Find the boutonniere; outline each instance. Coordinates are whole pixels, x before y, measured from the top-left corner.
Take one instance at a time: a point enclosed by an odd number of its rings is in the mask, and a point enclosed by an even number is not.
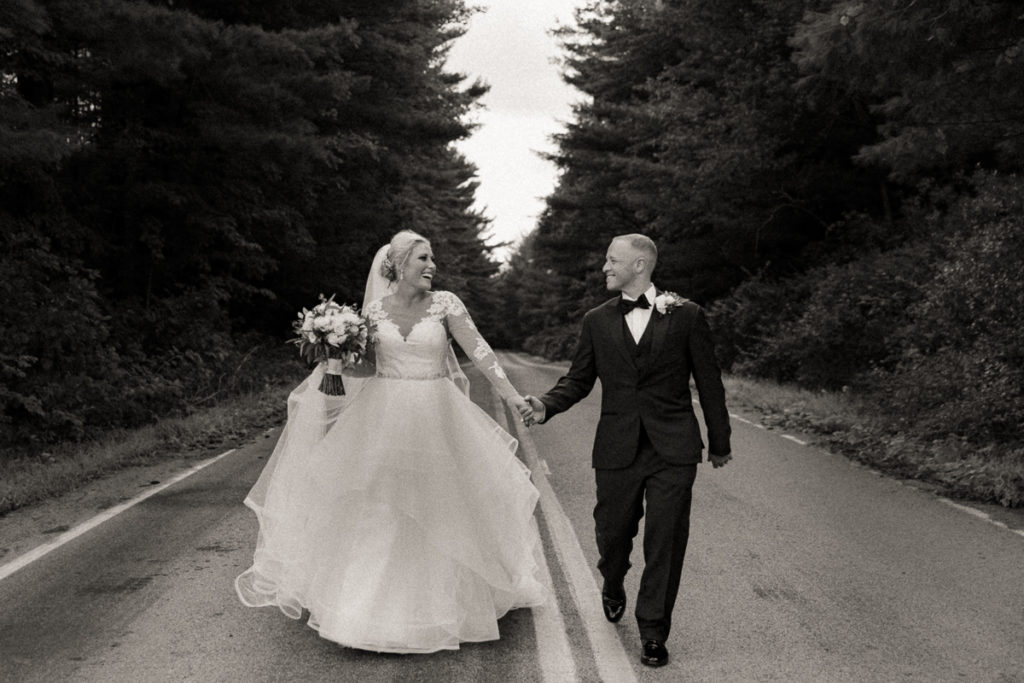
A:
[[[657,295],[654,299],[654,307],[662,315],[670,314],[674,309],[682,306],[687,300],[673,292],[667,291]]]

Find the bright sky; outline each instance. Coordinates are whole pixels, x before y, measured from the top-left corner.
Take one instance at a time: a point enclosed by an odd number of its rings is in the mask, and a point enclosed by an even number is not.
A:
[[[474,120],[481,125],[470,139],[459,144],[459,148],[478,168],[477,206],[491,219],[492,242],[517,241],[534,228],[547,196],[553,190],[556,180],[556,168],[538,156],[537,151],[554,150],[550,135],[560,131],[571,116],[571,105],[582,97],[561,80],[560,67],[553,60],[560,57],[558,43],[548,32],[560,22],[571,24],[573,8],[584,0],[476,0],[473,4],[487,8],[485,12],[474,15],[467,32],[453,45],[448,63],[448,70],[467,74],[470,81],[478,77],[492,86]],[[503,259],[508,253],[503,251],[498,256]]]

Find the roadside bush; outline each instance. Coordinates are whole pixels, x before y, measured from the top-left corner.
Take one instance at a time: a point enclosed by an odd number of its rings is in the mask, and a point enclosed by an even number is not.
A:
[[[59,443],[87,440],[110,430],[135,427],[167,417],[180,416],[229,396],[258,390],[300,364],[282,340],[270,340],[254,333],[240,337],[231,333],[231,322],[222,318],[208,296],[194,291],[177,299],[155,300],[147,308],[125,305],[112,312],[103,311],[94,274],[69,256],[53,254],[48,240],[26,231],[0,234],[0,390],[0,448],[5,458],[35,455]]]
[[[580,324],[570,324],[544,329],[528,337],[523,344],[523,349],[529,353],[551,360],[570,360],[575,349],[580,329]]]
[[[1024,423],[1024,343],[1020,342],[1024,321],[1024,281],[1021,276],[1024,248],[1024,180],[1015,176],[978,175],[975,179],[977,195],[964,199],[946,216],[950,236],[944,241],[946,255],[922,290],[923,297],[908,307],[907,322],[893,334],[893,343],[901,349],[901,356],[891,369],[879,368],[871,375],[871,389],[880,398],[882,411],[900,414],[902,422],[927,435],[953,434],[976,443],[1020,443],[1024,437],[1019,431]]]
[[[927,441],[963,443],[963,452],[1000,444],[1010,447],[985,450],[987,457],[1020,457],[1024,419],[1024,277],[1024,179],[980,172],[968,180],[971,191],[951,203],[947,210],[922,218],[914,231],[903,230],[904,234],[929,235],[888,251],[876,252],[842,264],[825,266],[782,282],[748,281],[710,311],[725,367],[735,372],[816,389],[854,388],[864,405],[876,407],[877,418],[891,429]]]
[[[740,368],[762,375],[772,367],[786,367],[792,375],[791,380],[809,388],[839,389],[857,383],[859,376],[873,368],[891,366],[899,356],[899,348],[893,348],[891,335],[906,324],[909,306],[922,297],[921,286],[930,278],[930,261],[928,244],[918,243],[888,252],[872,254],[845,265],[832,265],[812,271],[803,277],[812,284],[812,292],[798,318],[783,323],[777,333],[769,339],[756,359]]]
[[[80,409],[112,389],[111,381],[120,375],[117,356],[109,347],[107,320],[100,309],[93,274],[74,260],[55,256],[46,239],[26,231],[0,234],[0,338],[4,340],[0,359],[0,445],[29,444],[40,441],[81,438],[87,428]]]
[[[905,324],[908,304],[921,298],[920,286],[929,278],[930,247],[924,242],[885,252],[871,254],[846,264],[825,266],[781,281],[749,280],[735,290],[729,298],[713,305],[711,315],[723,367],[736,372],[811,388],[837,389],[856,383],[858,376],[871,368],[892,365],[900,350],[892,347],[889,336]]]
[[[729,297],[716,302],[708,308],[709,323],[716,341],[716,356],[725,371],[742,372],[779,381],[795,381],[797,366],[777,357],[770,362],[761,362],[764,356],[773,345],[773,341],[785,326],[800,316],[812,291],[812,281],[805,277],[796,277],[783,280],[769,280],[760,275],[746,281],[735,289]]]

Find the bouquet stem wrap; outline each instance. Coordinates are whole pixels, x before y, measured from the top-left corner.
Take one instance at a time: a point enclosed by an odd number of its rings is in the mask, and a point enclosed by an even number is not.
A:
[[[328,357],[326,360],[326,370],[323,378],[319,386],[319,390],[326,395],[333,396],[344,396],[345,392],[342,375],[342,371],[343,363],[341,358],[336,358]]]

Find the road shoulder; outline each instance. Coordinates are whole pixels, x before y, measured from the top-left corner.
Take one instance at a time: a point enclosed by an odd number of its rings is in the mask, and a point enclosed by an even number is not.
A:
[[[52,541],[61,534],[112,507],[129,500],[193,467],[206,457],[197,458],[195,452],[187,455],[173,456],[154,464],[128,467],[87,482],[63,495],[14,510],[0,517],[0,566],[36,548]],[[275,437],[279,428],[271,428],[256,438],[237,444],[237,448]],[[212,457],[218,454],[212,450],[207,456]]]

